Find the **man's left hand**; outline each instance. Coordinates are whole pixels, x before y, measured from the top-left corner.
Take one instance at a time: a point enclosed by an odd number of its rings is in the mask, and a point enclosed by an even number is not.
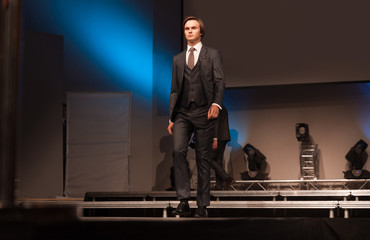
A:
[[[218,147],[218,143],[217,139],[214,139],[212,144],[212,148],[215,152],[216,151]]]
[[[207,118],[208,120],[211,119],[215,119],[217,118],[219,114],[219,110],[218,106],[214,105],[210,105],[212,106],[209,109]]]

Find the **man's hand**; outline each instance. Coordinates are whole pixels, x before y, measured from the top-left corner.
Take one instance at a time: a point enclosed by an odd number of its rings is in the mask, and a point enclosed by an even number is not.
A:
[[[172,129],[174,125],[174,123],[170,121],[167,129],[169,134],[172,135],[173,135]]]
[[[208,120],[211,119],[215,119],[217,118],[219,114],[219,110],[218,106],[214,105],[210,105],[212,106],[209,109],[207,118]]]
[[[218,145],[217,139],[214,139],[212,145],[212,149],[215,150],[217,149]]]

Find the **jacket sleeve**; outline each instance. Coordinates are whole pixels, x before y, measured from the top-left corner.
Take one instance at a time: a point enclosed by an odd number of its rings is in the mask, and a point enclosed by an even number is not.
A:
[[[173,111],[177,101],[179,88],[178,83],[176,76],[177,72],[176,71],[176,55],[173,59],[172,72],[172,79],[170,96],[169,109],[169,117],[172,122],[174,120]]]
[[[223,64],[222,58],[220,52],[216,49],[214,53],[213,68],[213,101],[211,102],[219,104],[221,107],[224,93],[225,86],[225,82]]]

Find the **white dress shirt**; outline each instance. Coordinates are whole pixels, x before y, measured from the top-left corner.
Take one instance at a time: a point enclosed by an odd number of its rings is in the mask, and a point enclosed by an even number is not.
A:
[[[196,49],[193,51],[194,55],[194,66],[195,66],[198,60],[200,52],[202,47],[202,43],[200,42],[198,43],[194,46],[188,46],[190,45],[187,46],[186,59],[186,64],[188,64],[188,60],[190,52],[189,49],[192,47],[193,47]]]

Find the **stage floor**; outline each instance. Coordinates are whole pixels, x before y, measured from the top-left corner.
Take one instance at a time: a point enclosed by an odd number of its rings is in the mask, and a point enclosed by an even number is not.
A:
[[[175,191],[125,192],[87,192],[83,198],[60,197],[45,199],[17,199],[15,208],[9,209],[0,209],[0,239],[136,239],[225,239],[352,239],[368,239],[370,235],[370,192],[368,186],[368,180],[343,180],[276,180],[254,181],[237,181],[233,189],[224,191],[211,191],[211,201],[208,218],[196,218],[192,217],[180,218],[171,216],[171,211],[177,206],[178,202]],[[192,191],[189,203],[194,214],[196,207],[196,192]]]
[[[232,190],[211,191],[211,203],[209,207],[209,217],[317,217],[340,218],[362,218],[370,216],[370,196],[369,181],[365,179],[349,179],[325,180],[272,180],[250,181],[237,181]],[[47,199],[18,199],[17,206],[27,209],[48,207],[49,208],[64,207],[74,209],[77,217],[82,220],[88,220],[101,217],[107,218],[132,217],[146,217],[171,218],[171,212],[178,204],[175,191],[153,191],[149,192],[86,192],[84,199],[65,198]],[[189,204],[194,212],[196,208],[196,192],[192,190]]]

